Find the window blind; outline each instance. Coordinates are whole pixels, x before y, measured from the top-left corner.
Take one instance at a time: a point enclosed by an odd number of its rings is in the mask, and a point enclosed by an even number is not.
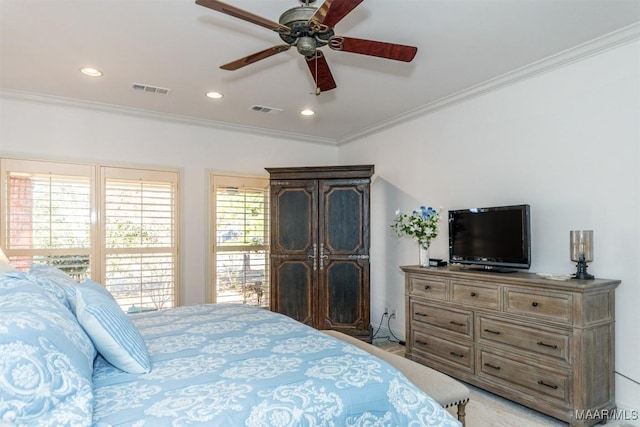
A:
[[[94,175],[91,167],[82,165],[9,159],[2,159],[4,199],[3,209],[6,222],[2,230],[4,245],[13,264],[19,269],[27,270],[32,263],[43,263],[53,265],[68,273],[78,281],[91,275],[91,261],[94,255],[92,250],[93,184]]]
[[[214,245],[213,252],[215,295],[215,302],[228,302],[249,304],[266,307],[269,305],[269,252],[268,179],[224,176],[216,175],[213,180],[214,217],[213,226]]]
[[[126,311],[135,312],[168,308],[177,305],[176,296],[178,247],[177,246],[177,193],[178,175],[174,172],[150,171],[132,169],[104,167],[102,172],[104,205],[103,209],[104,227],[104,284]]]
[[[124,310],[133,312],[177,306],[178,266],[178,173],[173,171],[110,167],[96,165],[0,158],[0,175],[2,203],[0,207],[0,217],[6,219],[0,228],[0,239],[5,252],[17,269],[25,271],[34,263],[44,263],[56,266],[70,275],[79,282],[89,277],[107,286]]]

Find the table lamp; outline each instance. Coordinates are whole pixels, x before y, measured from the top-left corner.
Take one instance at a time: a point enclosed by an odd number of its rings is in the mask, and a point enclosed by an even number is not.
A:
[[[570,242],[571,260],[577,263],[577,270],[573,277],[576,279],[588,280],[595,279],[593,275],[587,273],[587,263],[593,261],[593,230],[572,230],[570,233]]]
[[[2,248],[0,248],[0,261],[2,261],[6,263],[10,263],[9,259],[8,258],[4,253],[2,250]]]

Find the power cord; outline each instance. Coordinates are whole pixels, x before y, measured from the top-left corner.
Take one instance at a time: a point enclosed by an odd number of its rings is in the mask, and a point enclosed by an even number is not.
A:
[[[391,318],[395,318],[397,314],[393,313],[390,317],[386,311],[381,315],[379,324],[376,330],[372,336],[372,340],[377,337],[377,335],[380,331],[383,322],[385,317],[387,317],[387,328],[391,336],[384,336],[378,338],[382,339],[386,339],[390,342],[394,343],[398,343],[402,345],[405,345],[404,341],[400,340],[393,332],[390,326],[390,322]],[[394,339],[390,338],[393,337]]]
[[[382,314],[378,327],[374,334],[372,335],[372,339],[376,337],[379,332],[381,328],[381,326],[385,316],[387,316],[387,314],[386,312]],[[380,337],[383,338],[388,338],[386,339],[390,338],[388,336],[386,337]]]
[[[397,342],[402,345],[403,345],[403,343],[392,331],[390,325],[390,321],[392,317],[396,317],[396,315],[394,313],[393,315],[388,317],[387,321],[387,325],[389,332],[394,339],[395,337],[395,341],[391,340],[388,336],[387,339],[391,342]]]
[[[640,385],[640,382],[639,382],[636,380],[619,372],[620,371],[615,371],[615,373],[630,381],[634,382],[635,384]]]

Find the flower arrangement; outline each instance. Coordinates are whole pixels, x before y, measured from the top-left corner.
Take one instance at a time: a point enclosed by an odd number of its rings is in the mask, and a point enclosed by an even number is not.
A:
[[[396,217],[391,227],[399,237],[406,235],[415,238],[421,246],[429,246],[432,239],[436,238],[438,234],[438,223],[440,220],[440,210],[436,211],[434,208],[422,206],[418,210],[414,210],[411,214],[403,213],[396,211]]]

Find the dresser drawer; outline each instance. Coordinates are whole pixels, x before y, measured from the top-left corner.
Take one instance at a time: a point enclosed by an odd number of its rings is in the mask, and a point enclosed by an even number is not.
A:
[[[569,363],[569,342],[570,340],[568,332],[556,331],[547,331],[523,325],[519,325],[501,320],[480,316],[477,321],[478,329],[477,335],[481,341],[504,344],[520,349],[538,354],[552,357],[563,361]]]
[[[556,293],[544,293],[532,291],[524,291],[507,288],[505,291],[506,307],[506,312],[521,314],[528,316],[565,323],[571,323],[572,294]]]
[[[444,308],[418,302],[412,300],[411,305],[411,319],[415,328],[424,330],[427,325],[433,326],[471,338],[473,331],[473,317],[472,313],[467,311]]]
[[[485,349],[480,349],[478,369],[481,376],[495,378],[499,379],[511,385],[515,385],[523,391],[543,397],[548,396],[566,402],[570,401],[569,393],[570,381],[570,374],[561,370],[555,371],[543,368],[538,364],[528,364],[489,352]]]
[[[453,366],[472,372],[474,363],[473,348],[472,344],[467,344],[451,341],[441,338],[425,334],[418,331],[413,331],[412,338],[412,352],[420,358],[421,352],[423,360],[427,354],[427,358],[432,357]]]
[[[447,294],[448,280],[437,278],[416,276],[412,275],[409,279],[410,292],[412,295],[439,300],[446,300]]]
[[[481,284],[469,282],[457,281],[451,281],[452,293],[452,301],[459,304],[468,305],[474,307],[478,307],[497,310],[500,305],[500,289],[497,285],[487,284]]]

